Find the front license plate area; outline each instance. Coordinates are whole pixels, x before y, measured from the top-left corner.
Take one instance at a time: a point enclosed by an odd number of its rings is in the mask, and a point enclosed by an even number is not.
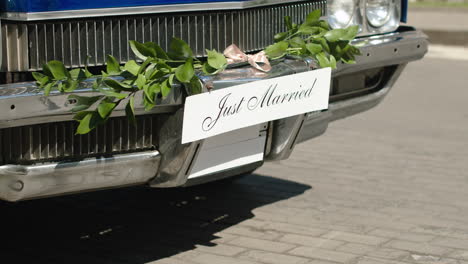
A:
[[[182,144],[208,138],[228,132],[274,120],[328,108],[331,74],[331,68],[326,68],[300,73],[243,84],[187,97],[185,104],[183,125]]]
[[[208,138],[203,142],[189,175],[188,179],[199,177],[245,165],[254,163],[263,160],[266,138],[266,131],[261,131],[264,126],[262,125],[255,125],[250,127],[244,128]]]

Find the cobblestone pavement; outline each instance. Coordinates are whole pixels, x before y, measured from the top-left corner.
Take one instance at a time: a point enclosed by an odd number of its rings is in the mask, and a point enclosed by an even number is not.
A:
[[[364,114],[334,123],[324,136],[297,146],[294,154],[289,160],[266,165],[255,173],[231,183],[216,183],[187,189],[157,190],[134,188],[26,202],[15,204],[0,203],[1,219],[1,263],[117,263],[186,264],[244,264],[261,263],[284,264],[324,264],[343,263],[375,264],[398,263],[468,264],[468,87],[466,83],[468,62],[431,59],[410,64],[393,91],[381,106]]]

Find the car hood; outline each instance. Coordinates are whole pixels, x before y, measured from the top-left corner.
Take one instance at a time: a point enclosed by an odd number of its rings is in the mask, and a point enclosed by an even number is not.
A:
[[[225,0],[98,0],[100,1],[92,0],[4,0],[0,2],[0,12],[39,12],[58,11],[77,10],[88,9],[109,8],[130,7],[147,6],[158,5],[199,3],[220,2],[243,2],[248,0],[237,0],[233,1]]]

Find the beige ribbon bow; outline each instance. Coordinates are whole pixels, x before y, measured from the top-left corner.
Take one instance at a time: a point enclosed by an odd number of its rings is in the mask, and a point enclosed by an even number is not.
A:
[[[264,51],[252,55],[248,55],[241,51],[235,44],[232,44],[226,48],[223,53],[227,58],[229,64],[244,62],[248,62],[251,66],[263,72],[267,72],[271,70],[271,66],[269,61]]]

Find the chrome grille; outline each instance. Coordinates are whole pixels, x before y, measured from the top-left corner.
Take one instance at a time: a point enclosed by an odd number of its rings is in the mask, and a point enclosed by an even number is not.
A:
[[[137,40],[141,42],[152,41],[160,44],[166,50],[173,35],[187,41],[194,50],[195,54],[200,57],[205,55],[205,49],[216,49],[222,51],[227,46],[233,43],[237,44],[241,49],[248,52],[262,49],[272,43],[274,34],[284,30],[283,16],[289,15],[299,22],[310,12],[317,9],[326,10],[326,0],[314,0],[241,10],[218,11],[199,13],[156,14],[152,15],[109,17],[37,22],[4,22],[3,27],[4,34],[10,44],[6,58],[7,70],[4,66],[2,71],[31,71],[40,70],[42,65],[47,61],[55,59],[63,61],[69,67],[75,67],[84,66],[89,55],[89,65],[94,66],[104,65],[106,54],[112,54],[122,63],[134,58],[128,44],[128,40]],[[15,51],[14,41],[28,43],[28,55],[21,49]],[[21,54],[27,59],[28,64],[16,55]]]
[[[85,157],[89,157],[156,149],[158,144],[158,121],[162,115],[157,116],[153,115],[145,115],[141,116],[137,116],[137,122],[136,126],[130,125],[126,117],[112,118],[105,124],[90,133],[86,135],[75,135],[76,128],[78,123],[74,121],[51,123],[10,128],[0,129],[0,165],[9,164],[27,164],[42,161],[57,161]]]

